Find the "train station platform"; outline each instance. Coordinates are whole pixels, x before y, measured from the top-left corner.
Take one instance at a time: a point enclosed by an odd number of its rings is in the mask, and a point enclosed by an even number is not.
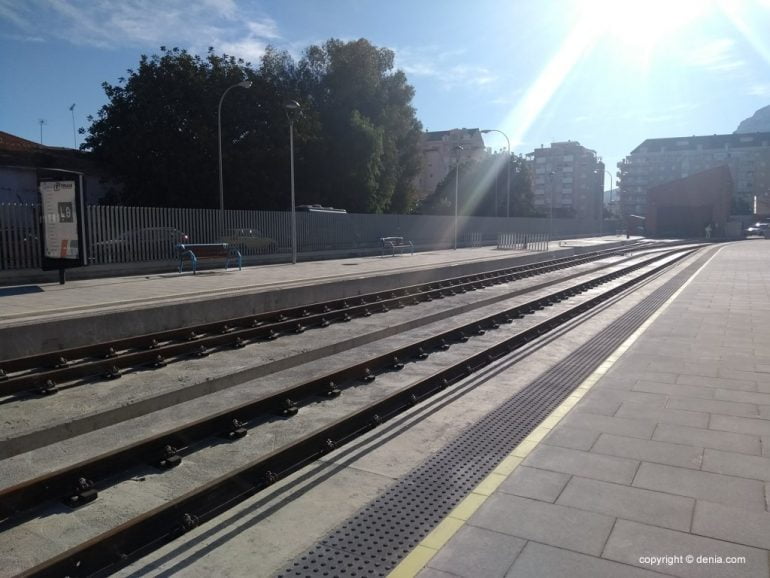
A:
[[[757,577],[769,575],[770,525],[770,243],[748,241],[723,245],[632,335],[407,556],[390,576],[447,577],[594,577],[605,576]]]
[[[0,287],[0,341],[4,345],[0,359],[9,358],[81,345],[83,340],[105,340],[158,331],[355,295],[397,287],[547,259],[547,252],[528,250],[499,250],[494,247],[477,247],[401,254],[254,266],[225,270],[224,265],[192,273],[188,264],[182,274],[175,270],[176,263],[169,263],[168,273],[74,280],[64,283],[29,284]],[[563,256],[629,243],[623,236],[552,241],[549,253]]]

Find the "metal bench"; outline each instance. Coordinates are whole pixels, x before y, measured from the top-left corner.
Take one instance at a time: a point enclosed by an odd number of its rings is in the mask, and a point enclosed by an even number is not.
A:
[[[385,256],[386,251],[389,251],[392,256],[395,256],[397,250],[401,251],[406,248],[410,248],[412,256],[414,252],[414,247],[412,241],[407,241],[402,237],[384,237],[380,238],[382,254],[381,256]]]
[[[238,269],[242,270],[242,257],[239,251],[235,248],[226,243],[214,243],[212,244],[178,244],[177,249],[179,253],[179,269],[180,275],[183,271],[183,263],[185,257],[189,257],[192,265],[192,273],[196,273],[198,260],[203,259],[224,258],[226,271],[228,269],[231,258],[237,258],[238,265]]]

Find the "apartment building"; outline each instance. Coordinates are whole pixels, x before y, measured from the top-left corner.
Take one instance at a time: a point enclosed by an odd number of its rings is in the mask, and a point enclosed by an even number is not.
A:
[[[554,216],[588,219],[599,219],[601,214],[605,166],[594,151],[583,146],[577,141],[553,142],[549,147],[541,147],[526,155],[533,179],[534,207],[541,212],[549,212],[552,207]]]
[[[423,199],[434,192],[437,186],[453,168],[457,163],[472,159],[480,160],[486,152],[479,128],[469,129],[462,128],[442,131],[426,132],[422,134],[421,146],[423,165],[417,181],[418,199]],[[462,147],[462,150],[458,149],[458,145]]]
[[[748,208],[759,214],[770,214],[770,132],[647,139],[631,152],[618,166],[621,214],[645,215],[647,211],[647,195],[650,188],[695,174],[719,166],[727,166],[730,171],[734,188],[732,193],[733,209]]]

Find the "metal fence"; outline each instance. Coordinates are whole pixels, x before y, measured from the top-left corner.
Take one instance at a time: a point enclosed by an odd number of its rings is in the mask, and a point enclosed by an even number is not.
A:
[[[520,233],[499,233],[497,245],[498,249],[507,249],[524,250],[536,252],[548,251],[549,242],[548,233]]]
[[[219,210],[127,207],[93,205],[86,207],[87,253],[91,264],[173,260],[176,256],[176,244],[180,242],[211,243],[223,240],[220,230],[220,214]],[[454,220],[453,216],[320,213],[297,212],[297,246],[300,253],[335,251],[339,252],[378,249],[380,236],[401,236],[412,241],[418,250],[450,248],[454,242]],[[243,241],[237,246],[245,257],[270,253],[287,254],[291,252],[290,212],[252,211],[224,211],[224,241]],[[35,204],[0,204],[0,270],[40,268],[39,206]],[[534,240],[533,234],[548,232],[548,219],[526,218],[458,217],[458,246],[497,245],[500,233],[516,233]],[[554,218],[552,239],[598,233],[598,223]],[[527,250],[537,250],[527,242]]]

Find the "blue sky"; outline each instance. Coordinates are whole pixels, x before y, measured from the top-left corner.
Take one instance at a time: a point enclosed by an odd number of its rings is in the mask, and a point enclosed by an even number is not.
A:
[[[599,153],[614,176],[616,163],[647,138],[734,132],[739,122],[770,102],[770,0],[295,0],[0,0],[0,130],[39,142],[42,118],[43,144],[73,147],[72,103],[77,127],[88,127],[86,116],[95,114],[106,101],[101,82],[115,83],[146,54],[156,53],[161,45],[202,53],[209,47],[256,62],[268,44],[300,57],[305,47],[335,37],[346,41],[363,37],[396,53],[396,66],[404,70],[417,93],[414,102],[420,120],[428,131],[463,127],[502,130],[510,137],[514,152],[525,153],[553,141],[576,140]],[[505,140],[494,133],[486,137],[487,146],[503,148]]]

